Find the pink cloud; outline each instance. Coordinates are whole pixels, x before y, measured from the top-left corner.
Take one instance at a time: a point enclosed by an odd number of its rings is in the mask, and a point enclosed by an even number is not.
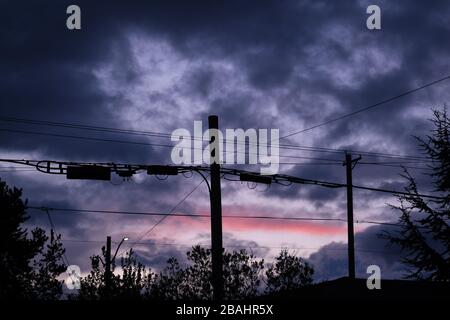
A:
[[[224,232],[241,232],[262,231],[278,233],[286,232],[291,233],[300,233],[318,236],[324,236],[328,235],[332,236],[346,234],[346,223],[334,222],[308,221],[278,220],[256,219],[228,218],[223,218],[223,228]],[[170,232],[178,232],[182,230],[190,231],[195,230],[209,230],[211,221],[207,218],[189,217],[175,217],[171,216],[165,223],[164,228]],[[233,215],[229,212],[224,212],[223,215]],[[240,213],[240,215],[253,216],[250,214],[246,214]]]

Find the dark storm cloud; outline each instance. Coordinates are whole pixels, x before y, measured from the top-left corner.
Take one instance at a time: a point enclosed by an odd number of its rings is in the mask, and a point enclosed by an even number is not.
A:
[[[0,68],[2,72],[0,83],[0,96],[2,107],[2,116],[8,116],[40,120],[119,127],[123,125],[107,107],[109,103],[121,101],[126,103],[121,96],[111,96],[100,90],[100,86],[92,71],[107,61],[120,61],[113,76],[124,81],[135,81],[133,70],[133,57],[128,51],[128,46],[123,36],[105,16],[106,25],[93,17],[90,10],[83,11],[83,19],[88,25],[91,20],[97,22],[90,24],[90,32],[69,32],[65,27],[67,1],[53,2],[29,1],[31,2],[3,2],[1,6],[1,15]],[[80,154],[98,159],[116,159],[130,160],[137,159],[147,153],[150,147],[139,147],[123,144],[94,142],[65,138],[2,132],[0,137],[3,148],[11,150],[46,150],[50,157],[70,157],[74,159]],[[92,132],[81,130],[67,130],[45,126],[26,125],[1,121],[3,129],[23,130],[44,133],[85,136],[92,136]],[[127,140],[123,137],[111,136],[105,137],[97,133],[95,137]]]
[[[157,272],[163,270],[167,266],[168,258],[176,258],[179,263],[183,266],[187,264],[186,252],[190,250],[190,247],[181,245],[160,244],[156,243],[157,244],[142,244],[132,249],[136,252],[136,257],[140,262],[149,267],[152,271]]]
[[[399,228],[394,227],[378,226],[374,226],[368,228],[361,232],[355,234],[356,276],[362,278],[368,278],[367,267],[371,265],[376,265],[380,266],[382,279],[400,278],[404,276],[405,268],[401,261],[402,253],[399,247],[393,245],[388,247],[386,240],[380,238],[378,235],[385,231],[394,232]],[[309,261],[314,265],[316,280],[328,280],[340,277],[347,276],[348,272],[347,265],[347,244],[342,243],[333,242],[324,246],[309,257]]]
[[[226,251],[229,252],[244,250],[246,250],[248,254],[252,254],[257,257],[263,257],[269,252],[269,248],[259,246],[256,241],[240,239],[230,233],[225,232],[223,235],[223,244]],[[206,247],[210,247],[209,243],[210,243],[211,239],[210,234],[204,233],[199,233],[196,238],[196,244],[202,245],[208,243]]]
[[[347,111],[380,99],[380,92],[387,95],[386,88],[397,94],[421,75],[414,75],[421,66],[418,56],[423,59],[436,52],[432,47],[442,48],[440,43],[431,39],[440,40],[445,25],[437,26],[431,18],[422,18],[412,25],[409,19],[422,11],[422,6],[408,2],[399,9],[386,3],[385,28],[390,30],[369,35],[363,27],[364,17],[361,13],[362,6],[348,2],[344,4],[302,1],[260,2],[218,2],[197,1],[187,4],[183,2],[135,3],[97,2],[79,2],[83,10],[83,30],[77,34],[56,26],[63,23],[66,16],[57,13],[65,8],[66,3],[62,2],[57,5],[43,5],[39,2],[6,7],[2,12],[8,15],[1,21],[9,26],[2,52],[6,65],[2,98],[8,114],[17,115],[17,109],[24,115],[91,123],[114,124],[120,126],[120,121],[104,106],[113,99],[126,104],[120,97],[110,97],[99,90],[97,80],[89,72],[92,68],[110,60],[117,61],[114,76],[120,81],[131,83],[139,80],[139,70],[135,70],[133,54],[129,52],[125,34],[131,30],[138,30],[169,39],[175,48],[185,56],[225,57],[241,66],[240,71],[247,75],[248,83],[256,89],[265,91],[282,87],[322,94],[326,92],[337,97]],[[428,46],[422,46],[403,55],[400,72],[364,79],[360,88],[341,88],[322,72],[305,78],[292,74],[296,66],[309,63],[305,49],[313,45],[323,48],[327,58],[315,54],[313,71],[323,64],[326,69],[330,60],[336,64],[348,64],[354,47],[326,35],[326,31],[342,25],[345,20],[345,25],[354,35],[357,48],[369,43],[368,50],[377,44],[383,49],[391,45],[396,49],[413,45],[416,32],[406,32],[408,27],[430,36],[425,37]],[[210,100],[212,110],[220,114],[222,124],[231,126],[244,118],[246,127],[270,126],[271,121],[255,113],[255,107],[250,108],[252,95],[240,95]],[[189,84],[192,94],[198,92],[204,96],[210,89],[213,76],[206,63],[204,69],[199,67]],[[280,103],[279,109],[311,123],[321,120],[321,112],[305,112],[309,109],[299,105],[290,110]],[[350,121],[329,127],[326,144],[347,137],[351,132]],[[361,116],[362,122],[380,124],[376,117],[384,117],[384,112]],[[394,134],[409,131],[395,122],[388,130]],[[389,111],[393,119],[404,109],[397,107]],[[19,21],[12,21],[12,12],[21,12]],[[85,148],[81,150],[95,155],[98,148]],[[431,17],[440,6],[428,8]],[[66,149],[57,144],[60,152]],[[18,33],[23,37],[11,37]]]
[[[176,243],[171,239],[163,238],[153,242],[147,242],[140,244],[133,248],[139,261],[143,263],[155,271],[159,271],[163,269],[167,266],[167,262],[170,257],[175,257],[182,266],[186,266],[189,262],[187,258],[187,252],[192,250],[192,247],[198,245],[205,248],[210,248],[210,235],[201,233],[189,244],[184,244]],[[248,254],[252,254],[256,257],[263,257],[268,253],[269,249],[262,247],[258,247],[257,243],[253,241],[248,241],[236,238],[232,235],[224,232],[224,247],[229,252],[238,251],[244,249],[246,250]]]

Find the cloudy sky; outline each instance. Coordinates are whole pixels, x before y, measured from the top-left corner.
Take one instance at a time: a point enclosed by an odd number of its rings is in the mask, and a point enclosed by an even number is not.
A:
[[[206,126],[208,114],[218,114],[221,128],[276,128],[284,136],[371,105],[446,76],[450,73],[449,59],[450,6],[444,1],[207,1],[4,1],[0,1],[0,158],[14,158],[154,164],[171,164],[170,149],[153,144],[173,144],[167,137],[122,134],[13,122],[8,117],[171,134],[177,127],[193,130],[193,120],[202,120]],[[49,175],[3,163],[0,170],[0,177],[10,185],[21,187],[30,205],[63,208],[151,212],[168,212],[202,182],[199,175],[170,177],[163,181],[141,174],[126,182],[114,176],[111,182],[65,180],[65,176]],[[413,135],[425,136],[430,130],[431,108],[439,108],[449,102],[449,83],[445,81],[359,114],[283,139],[283,144],[422,157]],[[108,234],[117,242],[125,236],[142,242],[133,246],[142,261],[158,269],[171,254],[180,257],[193,244],[210,242],[209,219],[170,216],[148,233],[160,217],[85,213],[56,212],[52,214],[57,231],[62,234],[69,262],[88,271],[88,256],[99,252]],[[318,279],[332,279],[346,274],[346,224],[341,222],[223,219],[224,246],[231,250],[241,246],[270,261],[282,247],[310,259],[315,265]],[[346,195],[344,189],[330,189],[305,185],[258,187],[254,190],[239,182],[222,181],[223,215],[267,215],[283,217],[346,218]],[[407,165],[420,182],[422,193],[430,191],[422,160],[365,155],[354,170],[354,184],[401,190],[404,185],[399,164]],[[281,165],[279,172],[305,178],[345,183],[345,169],[342,165],[343,153],[303,149],[280,149],[280,162],[294,163]],[[357,275],[364,276],[367,265],[376,264],[382,266],[382,276],[394,278],[402,275],[398,248],[388,248],[376,235],[387,227],[357,223],[356,227]],[[385,205],[397,203],[391,194],[354,191],[355,219],[395,222],[399,214]],[[202,183],[173,213],[204,214],[209,212],[209,197],[206,185]],[[76,3],[81,9],[81,30],[66,29],[66,6]],[[376,3],[381,9],[381,30],[367,30],[366,7]],[[29,226],[49,227],[49,221],[43,212],[30,210]],[[74,137],[128,141],[123,143],[83,139]]]

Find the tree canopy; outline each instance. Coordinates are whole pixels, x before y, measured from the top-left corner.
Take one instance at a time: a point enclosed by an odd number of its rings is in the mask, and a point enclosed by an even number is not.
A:
[[[67,269],[63,261],[64,250],[60,240],[60,235],[56,236],[52,229],[49,237],[42,228],[35,228],[30,232],[21,225],[29,219],[26,210],[27,201],[22,201],[22,190],[17,188],[9,188],[5,182],[0,180],[0,209],[2,222],[0,226],[0,299],[39,299],[52,300],[60,298],[62,291],[62,283],[57,277]]]
[[[398,197],[400,204],[391,206],[394,210],[399,210],[401,214],[399,221],[402,226],[401,231],[394,233],[385,233],[381,235],[391,243],[400,245],[406,254],[403,261],[408,268],[407,278],[441,281],[450,281],[450,148],[450,122],[446,109],[441,110],[435,110],[433,119],[431,119],[433,130],[425,139],[416,137],[424,154],[429,161],[428,166],[430,170],[426,173],[431,179],[435,194],[440,196],[440,199],[426,199],[420,195],[416,179],[405,169],[403,176],[407,182],[405,189],[408,194]]]
[[[99,256],[91,257],[92,268],[91,273],[81,280],[81,289],[75,298],[85,300],[120,299],[195,300],[208,300],[212,298],[211,250],[197,245],[186,253],[187,262],[184,267],[176,258],[172,257],[167,260],[167,264],[160,272],[155,272],[138,262],[134,252],[130,251],[128,255],[121,259],[121,272],[114,275],[109,288],[105,288],[105,268],[102,264],[103,259]],[[243,299],[253,297],[264,292],[272,293],[281,290],[299,288],[312,282],[313,269],[302,258],[289,254],[287,250],[283,250],[276,258],[276,264],[265,265],[264,260],[257,258],[246,250],[228,252],[224,251],[223,259],[224,281],[224,299]],[[263,289],[266,282],[268,287]],[[265,267],[268,268],[264,274]]]

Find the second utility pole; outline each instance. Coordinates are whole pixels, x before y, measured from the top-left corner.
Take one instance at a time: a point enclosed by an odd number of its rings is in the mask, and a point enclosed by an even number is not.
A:
[[[355,279],[355,259],[354,236],[353,213],[353,196],[352,175],[353,163],[360,159],[352,159],[352,155],[346,152],[346,156],[344,164],[346,167],[347,189],[347,208],[348,242],[348,275],[351,280]]]
[[[351,279],[355,279],[355,238],[353,228],[353,190],[352,173],[353,165],[352,160],[352,156],[349,152],[345,156],[345,160],[344,164],[347,170],[347,221],[348,243],[348,277]]]
[[[210,140],[210,155],[211,159],[210,170],[211,187],[210,194],[211,220],[212,262],[212,274],[213,296],[214,300],[221,300],[223,297],[223,259],[222,252],[223,248],[222,241],[222,218],[221,195],[220,168],[220,152],[219,147],[220,145],[218,129],[218,117],[215,115],[208,116]]]
[[[106,252],[105,261],[105,284],[106,292],[107,296],[109,296],[111,287],[111,237],[107,236]]]

